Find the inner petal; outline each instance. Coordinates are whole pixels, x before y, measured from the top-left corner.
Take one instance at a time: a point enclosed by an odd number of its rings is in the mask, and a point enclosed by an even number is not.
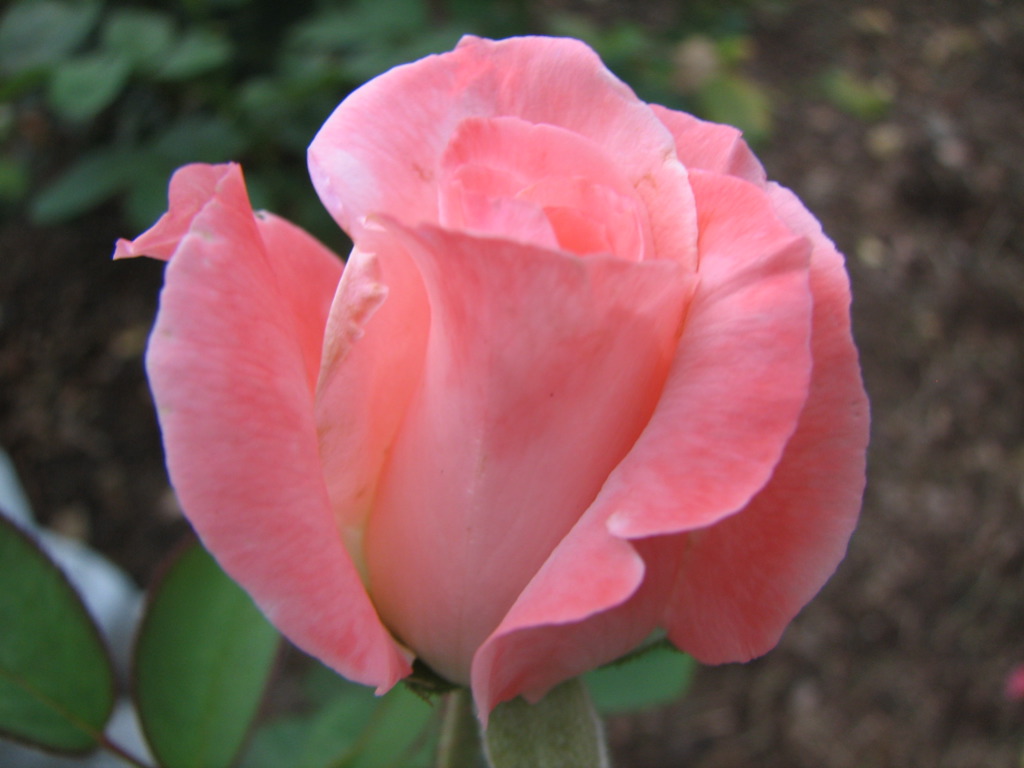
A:
[[[643,232],[640,225],[643,219],[643,211],[636,197],[624,197],[608,187],[583,177],[551,177],[542,180],[521,191],[517,199],[535,203],[543,209],[562,248],[581,255],[600,253],[610,254],[632,261],[641,261],[644,254]]]
[[[457,231],[465,231],[555,249],[559,249],[559,241],[544,210],[529,201],[518,199],[515,195],[522,185],[521,179],[513,174],[472,164],[457,171],[444,187],[444,193],[439,201],[440,221],[442,226]]]
[[[607,253],[636,262],[652,255],[650,224],[635,189],[601,148],[585,137],[552,125],[528,123],[516,117],[468,118],[460,122],[442,158],[439,199],[442,226],[485,233],[551,247],[550,236],[536,215],[525,213],[532,209],[546,218],[558,247],[578,254]],[[473,196],[492,200],[515,199],[519,204],[510,206],[466,202]],[[534,224],[518,232],[512,228],[531,218]],[[506,210],[516,209],[512,226]]]
[[[559,244],[563,249],[581,255],[596,253],[613,253],[606,228],[593,220],[585,213],[577,209],[561,206],[551,206],[544,209],[547,218],[553,228]]]

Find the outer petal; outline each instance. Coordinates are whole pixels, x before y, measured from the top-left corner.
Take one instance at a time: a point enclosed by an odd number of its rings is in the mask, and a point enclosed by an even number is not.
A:
[[[386,689],[409,671],[408,663],[378,619],[342,542],[329,506],[319,459],[307,354],[316,342],[315,319],[333,292],[336,275],[322,264],[327,252],[307,235],[275,219],[257,225],[237,166],[189,166],[172,180],[171,211],[132,246],[121,245],[121,254],[146,252],[150,245],[170,259],[159,314],[148,351],[147,365],[163,431],[169,471],[184,510],[203,540],[228,573],[246,588],[271,621],[298,645],[352,679]],[[302,279],[319,275],[324,281],[307,284]],[[286,259],[306,264],[282,266]],[[185,197],[187,208],[174,208]]]
[[[709,525],[742,508],[769,479],[806,401],[811,367],[810,341],[812,298],[808,283],[809,242],[788,229],[776,216],[764,192],[740,179],[697,171],[691,174],[701,227],[701,288],[693,303],[659,407],[632,452],[610,477],[597,503],[616,509],[607,522],[614,535],[630,538],[691,530]]]
[[[709,171],[739,177],[763,187],[766,181],[766,174],[761,164],[743,139],[741,131],[731,126],[701,120],[689,114],[672,110],[659,105],[651,105],[655,114],[673,134],[679,159],[687,168]]]
[[[326,321],[333,297],[332,290],[342,277],[343,264],[339,258],[304,231],[286,220],[269,213],[257,212],[255,222],[269,258],[267,262],[279,287],[284,304],[283,309],[294,318],[296,325],[296,336],[303,358],[309,387],[312,393],[319,376]]]
[[[793,431],[807,395],[810,367],[810,327],[811,295],[808,285],[808,243],[781,223],[763,191],[740,179],[698,172],[691,176],[701,225],[701,284],[690,306],[673,365],[654,414],[630,452],[611,473],[593,504],[540,570],[478,654],[473,671],[474,690],[482,710],[523,690],[535,695],[594,664],[613,660],[658,623],[671,592],[665,579],[682,553],[673,545],[650,546],[643,557],[626,539],[683,532],[705,527],[739,511],[766,484]],[[591,644],[583,663],[558,650],[576,636],[599,629],[605,633],[601,644]]]
[[[169,191],[169,209],[153,227],[132,241],[121,239],[117,242],[114,259],[144,255],[167,261],[174,254],[180,242],[188,233],[195,217],[209,201],[226,175],[233,172],[228,165],[212,165],[196,163],[182,167],[172,178]]]
[[[789,191],[772,184],[768,190],[775,208],[791,228],[811,238],[814,248],[811,266],[811,286],[814,297],[812,352],[814,364],[809,395],[797,428],[769,483],[741,513],[693,535],[668,617],[671,639],[706,663],[746,660],[766,652],[776,643],[786,625],[820,589],[844,555],[859,512],[865,479],[865,453],[869,429],[868,404],[850,331],[848,281],[842,259],[813,218]]]
[[[613,660],[636,648],[663,620],[666,597],[671,594],[680,562],[678,536],[667,536],[629,542],[609,537],[598,516],[592,514],[559,546],[503,621],[500,629],[482,645],[473,662],[472,688],[483,723],[495,705],[521,694],[532,701],[539,699],[556,684]],[[580,565],[575,575],[563,570],[568,562]],[[575,582],[563,581],[565,575],[582,579]]]
[[[496,42],[466,37],[454,51],[395,68],[358,89],[337,108],[314,140],[309,150],[310,172],[322,201],[343,228],[358,242],[363,230],[362,218],[379,211],[391,212],[407,224],[438,223],[437,182],[441,157],[456,127],[464,118],[510,116],[564,128],[590,139],[610,156],[646,203],[659,258],[676,260],[692,268],[696,254],[696,222],[685,170],[676,159],[671,135],[645,104],[607,70],[593,51],[576,40],[545,38],[515,38]],[[401,105],[400,120],[395,107]]]
[[[468,682],[471,657],[550,553],[591,502],[611,469],[623,458],[651,414],[666,373],[692,284],[682,266],[671,261],[636,263],[600,256],[582,259],[513,242],[484,239],[429,227],[408,230],[391,221],[387,229],[403,242],[422,272],[432,311],[425,369],[391,451],[366,533],[366,553],[372,598],[389,626],[432,667],[452,680]]]

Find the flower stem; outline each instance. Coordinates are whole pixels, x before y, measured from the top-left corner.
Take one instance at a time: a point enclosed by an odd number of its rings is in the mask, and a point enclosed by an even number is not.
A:
[[[441,729],[436,762],[436,768],[475,768],[480,765],[482,751],[478,724],[472,708],[472,700],[470,692],[464,688],[458,688],[446,694],[443,706]]]

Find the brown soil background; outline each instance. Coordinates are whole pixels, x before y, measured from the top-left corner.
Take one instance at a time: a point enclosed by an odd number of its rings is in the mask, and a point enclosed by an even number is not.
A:
[[[1024,657],[1024,357],[1024,4],[1007,0],[923,0],[851,5],[831,1],[791,3],[787,14],[758,17],[755,54],[746,69],[770,94],[776,122],[772,142],[760,153],[772,177],[796,190],[848,257],[854,292],[854,324],[874,413],[866,506],[847,558],[822,594],[797,618],[776,650],[752,664],[699,670],[692,694],[676,706],[609,724],[621,768],[810,768],[1019,766],[1024,738],[1024,705],[1003,699],[1005,674]],[[109,262],[114,238],[128,233],[112,213],[64,228],[37,230],[13,219],[0,225],[0,444],[12,455],[38,516],[48,525],[89,541],[146,583],[158,559],[185,530],[167,483],[141,359],[161,280],[161,264]],[[883,119],[869,123],[847,115],[821,96],[820,74],[836,66],[883,86],[893,93],[892,106]]]

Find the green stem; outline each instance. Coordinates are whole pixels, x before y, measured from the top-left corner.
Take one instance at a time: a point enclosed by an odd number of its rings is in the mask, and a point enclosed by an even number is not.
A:
[[[482,752],[478,724],[473,710],[471,694],[466,688],[458,688],[446,694],[443,704],[442,722],[436,762],[436,768],[475,768],[479,765]]]

